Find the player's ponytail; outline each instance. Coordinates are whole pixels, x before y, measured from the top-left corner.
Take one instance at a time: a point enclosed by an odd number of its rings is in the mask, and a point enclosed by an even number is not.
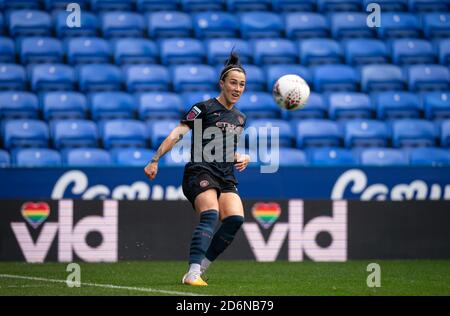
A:
[[[241,72],[245,74],[246,74],[244,69],[239,61],[239,57],[237,53],[233,49],[230,54],[229,58],[225,61],[223,70],[221,71],[220,80],[224,80],[225,79],[227,74],[232,70],[240,71]]]

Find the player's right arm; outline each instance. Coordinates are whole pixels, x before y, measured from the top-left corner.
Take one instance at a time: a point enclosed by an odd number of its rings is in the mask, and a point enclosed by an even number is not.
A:
[[[190,128],[188,125],[181,123],[176,127],[175,127],[162,143],[159,147],[156,153],[152,158],[150,162],[148,163],[144,169],[145,173],[150,180],[153,180],[156,176],[158,169],[158,163],[160,158],[165,154],[171,150],[176,144],[178,142],[183,138],[185,134],[189,132]]]

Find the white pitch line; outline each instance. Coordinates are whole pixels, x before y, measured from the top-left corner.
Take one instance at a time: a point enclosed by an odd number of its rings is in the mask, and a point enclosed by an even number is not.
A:
[[[136,287],[124,286],[105,284],[91,283],[87,283],[81,282],[80,285],[112,289],[117,289],[134,291],[147,292],[159,293],[173,295],[201,296],[206,296],[206,295],[195,293],[187,292],[183,292],[164,290],[149,288]],[[23,279],[28,280],[49,282],[56,283],[62,283],[66,284],[66,280],[51,279],[47,278],[37,277],[33,277],[18,275],[0,274],[0,278],[4,278]]]

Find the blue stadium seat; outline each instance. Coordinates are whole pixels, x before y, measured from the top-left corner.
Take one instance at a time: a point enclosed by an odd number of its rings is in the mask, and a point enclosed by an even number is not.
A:
[[[45,0],[45,8],[47,11],[58,10],[66,10],[66,9],[68,5],[69,4],[74,2],[71,0]],[[80,9],[87,9],[89,4],[90,0],[77,0],[76,2],[80,7]]]
[[[442,147],[450,147],[450,120],[446,120],[442,122],[440,136],[440,142]]]
[[[4,150],[0,149],[0,168],[6,168],[10,166],[11,162],[10,156],[8,152]]]
[[[101,132],[101,136],[103,141],[103,145],[105,149],[109,149],[117,147],[146,147],[147,138],[145,125],[142,121],[132,120],[128,119],[128,120],[117,119],[115,120],[106,121],[100,126]]]
[[[15,44],[14,44],[13,40],[7,37],[0,37],[0,63],[14,63],[15,61]]]
[[[118,40],[114,43],[114,60],[117,65],[138,63],[141,64],[156,64],[159,56],[158,49],[155,43],[151,41],[146,39],[132,38],[126,38]]]
[[[439,12],[425,14],[423,18],[423,32],[427,38],[435,38],[450,37],[450,15],[447,10],[446,14],[443,12],[437,13]]]
[[[196,64],[196,63],[200,64],[204,61],[205,57],[205,49],[203,45],[202,41],[196,39],[190,38],[173,38],[169,39],[165,39],[161,40],[160,45],[160,50],[161,62],[163,65],[178,64],[188,64],[186,63]]]
[[[337,41],[331,39],[320,38],[316,39],[307,39],[299,41],[300,60],[303,65],[335,64],[340,64],[343,60],[343,53],[341,47]]]
[[[34,10],[30,10],[22,10],[12,11],[9,15],[9,34],[14,37],[19,36],[45,36],[51,34],[51,20],[50,16],[46,12]]]
[[[180,120],[174,119],[162,119],[160,120],[154,120],[147,121],[147,126],[148,134],[150,137],[151,148],[156,150],[159,146],[174,128],[180,124]],[[188,137],[185,136],[184,139]]]
[[[408,11],[408,0],[377,0],[375,3],[379,5],[382,12],[387,12],[391,11],[395,12],[400,11]],[[363,0],[363,8],[367,8],[367,7],[370,3],[374,3],[375,2],[373,0]]]
[[[325,91],[325,92],[340,91],[356,91],[359,84],[357,75],[355,71],[351,66],[345,65],[320,65],[313,68],[314,78],[314,87],[316,91],[320,92]]]
[[[271,0],[227,0],[227,5],[228,11],[235,12],[257,11],[267,11],[271,9]]]
[[[360,93],[344,92],[330,93],[328,97],[329,111],[329,117],[334,120],[341,120],[348,119],[363,118],[368,119],[374,117],[375,109],[374,105],[370,102],[370,98],[366,94]]]
[[[60,167],[62,163],[61,154],[57,151],[52,149],[44,148],[27,148],[23,149],[17,149],[12,152],[12,158],[13,166],[18,167],[34,168],[37,167]]]
[[[73,65],[76,64],[99,63],[108,63],[111,59],[111,48],[108,42],[102,38],[92,37],[81,37],[77,38],[73,38],[68,40],[66,45],[67,49],[67,59],[68,63]]]
[[[429,92],[422,95],[422,107],[424,111],[426,119],[431,120],[435,120],[450,119],[450,92]]]
[[[252,91],[265,91],[266,89],[266,80],[265,75],[263,71],[260,67],[253,65],[245,65],[246,76],[246,80],[245,91],[249,92]],[[224,66],[220,66],[220,72]]]
[[[351,12],[341,12],[339,13],[335,13],[330,15],[330,22],[332,35],[335,39],[350,38],[362,38],[360,37],[369,38],[376,36],[375,28],[368,27],[366,20],[367,18],[367,13]]]
[[[220,10],[224,10],[225,8],[225,0],[181,0],[181,6],[183,11],[188,12],[209,11]]]
[[[177,0],[136,0],[136,5],[138,13],[139,12],[145,12],[166,11],[174,11],[178,9],[179,1]]]
[[[280,16],[274,13],[270,12],[249,12],[240,14],[240,25],[241,35],[243,39],[262,38],[277,38],[281,37],[284,27],[283,22]]]
[[[31,9],[40,9],[41,7],[41,1],[39,0],[6,0],[4,3],[4,8],[7,10],[12,10]]]
[[[208,91],[186,92],[181,93],[181,97],[183,102],[184,113],[188,111],[193,105],[199,102],[205,101],[217,96],[220,94],[216,91],[212,90]]]
[[[3,140],[4,148],[9,149],[17,147],[48,147],[49,134],[49,130],[47,124],[42,121],[31,119],[20,119],[16,120],[8,120],[4,122],[3,133]]]
[[[135,65],[126,67],[125,72],[125,79],[126,83],[127,91],[133,93],[133,92],[150,91],[169,91],[169,86],[171,81],[169,72],[166,67],[159,65],[150,65],[144,64],[142,65]]]
[[[271,94],[264,92],[245,92],[241,97],[236,106],[244,113],[245,113],[248,119],[280,118],[281,113],[280,109],[275,103]]]
[[[420,23],[418,18],[414,14],[410,13],[398,12],[388,12],[381,14],[381,25],[378,29],[378,34],[380,38],[415,38],[420,37],[421,33]]]
[[[6,63],[2,63],[0,66],[0,90],[24,90],[26,85],[26,74],[24,69],[21,65]]]
[[[133,5],[134,0],[91,0],[91,9],[94,11],[105,11],[120,10],[124,11],[129,10],[131,10]]]
[[[273,64],[293,64],[297,63],[298,59],[298,53],[297,48],[294,43],[289,40],[285,39],[259,39],[254,41],[254,62],[256,65]]]
[[[89,97],[90,108],[92,119],[96,121],[102,120],[119,119],[129,119],[133,118],[136,110],[136,105],[133,96],[127,93],[123,92],[115,91],[110,92],[102,92],[92,93]]]
[[[40,98],[43,115],[46,121],[64,119],[82,119],[86,117],[87,107],[87,100],[84,94],[78,92],[64,91],[60,92],[54,91],[56,92],[51,92],[43,93]]]
[[[70,27],[67,23],[68,16],[72,13],[65,11],[59,11],[57,14],[55,24],[54,23],[56,36],[60,38],[71,37],[83,36],[87,37],[90,36],[94,37],[98,35],[99,22],[95,14],[90,12],[82,11],[80,18],[80,25],[76,27]],[[68,3],[72,3],[72,0],[68,1]],[[76,2],[79,3],[79,1]]]
[[[436,139],[436,133],[435,128],[432,122],[424,120],[418,119],[401,119],[403,120],[393,121],[392,124],[392,139],[394,147],[431,147],[435,145]]]
[[[58,63],[62,61],[63,55],[62,43],[58,40],[50,37],[27,37],[19,42],[19,50],[20,60],[22,64],[33,63]]]
[[[312,91],[305,106],[301,111],[282,111],[282,115],[284,119],[290,120],[299,119],[321,119],[326,117],[328,112],[328,107],[321,94],[316,93]]]
[[[310,72],[306,67],[295,64],[291,64],[287,65],[269,65],[265,67],[267,80],[267,91],[272,92],[275,82],[282,76],[288,74],[296,74],[300,76],[306,80],[311,86],[313,82],[312,77]]]
[[[155,150],[146,149],[142,148],[116,148],[111,150],[111,154],[113,162],[118,166],[135,167],[141,167],[145,166],[149,162],[156,152]]]
[[[216,65],[218,64],[223,65],[233,48],[239,55],[242,64],[246,65],[250,63],[252,59],[252,51],[248,42],[241,39],[233,38],[226,38],[222,39],[211,39],[206,41],[208,62],[211,65]]]
[[[157,12],[149,14],[147,18],[148,24],[148,33],[149,37],[153,38],[174,37],[191,37],[193,29],[193,24],[191,18],[187,13],[174,11],[167,11],[165,12]]]
[[[406,151],[398,149],[386,148],[370,148],[360,151],[360,164],[364,166],[405,166],[409,164],[409,160]]]
[[[196,38],[215,38],[219,37],[226,38],[233,38],[238,36],[239,28],[238,22],[237,18],[233,14],[225,12],[214,11],[212,12],[206,12],[198,13],[193,16],[193,21]],[[212,1],[207,1],[210,3]]]
[[[387,147],[390,137],[388,126],[383,121],[369,120],[352,120],[346,122],[345,127],[345,133],[344,140],[345,146],[349,148],[356,147]]]
[[[439,63],[443,65],[449,65],[450,63],[450,39],[445,39],[438,42],[437,49],[439,57]]]
[[[139,13],[133,12],[129,12],[120,11],[116,12],[107,12],[102,15],[102,29],[103,37],[107,38],[120,37],[143,37],[144,33],[145,26],[144,19]]]
[[[409,92],[393,91],[389,91],[385,92],[381,92],[373,94],[372,99],[374,105],[377,109],[377,118],[382,120],[391,119],[414,118],[420,118],[422,113],[422,107],[420,103],[419,99],[417,95]]]
[[[387,63],[389,60],[389,55],[388,50],[385,43],[381,40],[369,39],[353,39],[347,41],[344,43],[345,51],[345,55],[346,63],[351,65],[372,64],[378,64]]]
[[[448,12],[450,8],[450,1],[448,0],[410,0],[409,3],[409,10],[412,12],[420,11],[421,12],[433,11],[440,12]]]
[[[316,8],[316,0],[272,0],[272,4],[273,8],[274,11],[283,12],[304,11],[314,11]]]
[[[347,11],[361,11],[362,9],[362,5],[361,0],[319,0],[317,1],[318,11],[326,12]]]
[[[31,89],[34,91],[40,91],[63,90],[73,90],[75,83],[75,73],[73,69],[69,66],[62,64],[38,64],[40,65],[35,65],[30,68],[30,77]]]
[[[286,26],[285,31],[287,37],[292,39],[313,38],[318,38],[329,37],[330,31],[326,18],[322,15],[318,13],[312,12],[293,12],[291,13],[286,13],[285,20],[285,24]]]
[[[436,58],[433,48],[430,42],[424,40],[412,39],[400,39],[392,41],[392,59],[393,63],[400,65],[411,64],[432,64],[435,62]]]
[[[181,98],[178,94],[167,92],[148,92],[146,93],[142,93],[136,96],[138,107],[139,117],[141,120],[158,119],[179,119],[184,109],[183,102]]]
[[[217,83],[217,79],[215,70],[210,66],[203,65],[199,64],[200,65],[183,65],[173,66],[172,72],[173,84],[174,91],[178,92],[189,91],[202,91],[215,90]]]
[[[107,166],[112,165],[112,160],[109,152],[103,149],[97,148],[75,148],[73,149],[69,149],[62,151],[62,156],[63,166],[68,167],[103,167]]]
[[[339,147],[341,143],[342,133],[337,123],[333,121],[328,120],[316,119],[308,119],[306,120],[294,121],[294,125],[296,128],[296,145],[298,148],[309,147]]]
[[[358,162],[351,150],[335,147],[326,147],[322,148],[310,148],[307,152],[311,165],[316,166],[352,166],[357,165]]]
[[[409,91],[430,91],[437,90],[444,91],[450,89],[450,76],[448,68],[441,65],[415,65],[409,67],[407,71],[409,80]]]
[[[450,149],[434,148],[416,148],[409,151],[410,164],[414,166],[434,166],[432,167],[441,166],[450,166]]]
[[[76,120],[68,119],[66,120],[60,120],[52,122],[51,127],[51,133],[54,147],[58,149],[78,147],[97,147],[98,143],[98,133],[97,126],[94,122],[86,120]]]
[[[404,75],[401,68],[397,66],[388,64],[380,64],[376,65],[366,65],[361,68],[361,90],[364,92],[382,91],[397,90],[401,90],[405,89],[406,83]]]
[[[119,68],[111,65],[103,64],[92,64],[86,65],[79,66],[78,71],[78,75],[79,85],[80,91],[85,92],[93,91],[116,90],[120,90],[122,85],[122,74]]]
[[[0,119],[13,119],[17,118],[30,119],[37,119],[39,107],[37,98],[34,94],[27,92],[11,91],[6,92],[0,92]]]
[[[279,148],[260,151],[258,158],[262,165],[264,165],[268,163],[275,164],[278,162],[279,166],[283,167],[284,166],[303,166],[308,165],[308,158],[305,152],[302,150],[294,148],[288,148],[283,147]]]
[[[272,140],[278,140],[278,145],[281,147],[292,147],[295,141],[295,138],[292,127],[289,123],[283,120],[279,119],[253,119],[247,121],[246,127],[246,131],[248,143],[250,148],[254,148],[261,144],[262,139],[266,139],[269,146],[273,145]],[[278,128],[278,139],[272,138],[275,132],[272,128]]]

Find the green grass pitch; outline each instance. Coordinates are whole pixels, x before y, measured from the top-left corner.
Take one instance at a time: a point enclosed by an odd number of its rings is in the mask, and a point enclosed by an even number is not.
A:
[[[81,270],[81,287],[68,287],[65,281],[70,272],[66,272],[66,264],[58,263],[33,264],[4,262],[0,262],[0,295],[207,295],[230,296],[294,296],[325,295],[329,296],[352,295],[450,295],[450,261],[407,260],[403,261],[385,261],[381,260],[365,261],[352,261],[343,263],[287,262],[260,263],[252,261],[228,261],[222,260],[213,264],[207,272],[209,287],[193,287],[179,284],[187,266],[186,262],[173,261],[101,263],[79,263]],[[366,271],[369,262],[377,262],[381,268],[381,288],[368,288],[366,281],[371,272]]]

